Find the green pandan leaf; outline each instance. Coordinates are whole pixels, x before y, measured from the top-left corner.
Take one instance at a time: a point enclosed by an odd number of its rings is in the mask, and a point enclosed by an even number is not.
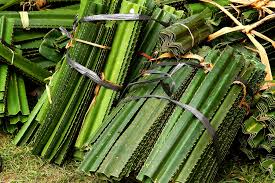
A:
[[[122,85],[126,75],[130,62],[132,58],[133,51],[137,42],[138,35],[140,31],[141,25],[139,22],[128,22],[124,21],[119,23],[113,40],[111,52],[110,52],[103,72],[105,79],[113,83],[117,84]],[[107,114],[109,113],[114,100],[116,98],[117,92],[101,87],[99,92],[95,99],[95,103],[91,105],[88,111],[78,138],[76,144],[77,147],[80,148],[93,136],[102,123]],[[123,1],[121,5],[120,13],[128,13],[133,10],[136,13],[142,13],[142,6],[127,1]],[[125,31],[129,33],[127,35]]]
[[[65,46],[61,41],[61,45],[62,43],[64,46],[64,47],[60,46],[60,43],[59,44],[56,42],[65,36],[62,36],[61,32],[55,29],[54,29],[45,35],[45,36],[42,43],[39,48],[39,53],[47,59],[57,63],[59,61],[60,61],[63,56],[64,53],[60,50],[63,48],[65,48]],[[68,38],[64,40],[65,44],[70,40]]]
[[[243,126],[242,130],[243,128],[243,133],[253,135],[255,136],[256,135],[263,129],[265,128],[265,125],[262,123],[258,121],[252,116],[244,122]]]
[[[45,79],[49,77],[51,74],[50,72],[38,66],[27,59],[23,57],[19,54],[7,47],[2,44],[0,44],[0,57],[4,58],[0,61],[7,63],[9,65],[11,65],[19,70],[24,74],[34,80],[40,83],[46,83]]]
[[[63,9],[65,10],[50,10],[34,11],[30,11],[26,14],[28,14],[29,24],[27,25],[27,29],[36,28],[59,28],[60,26],[68,28],[72,28],[71,27],[73,23],[75,14],[77,14],[77,10]],[[0,11],[0,17],[4,15],[8,18],[13,20],[14,22],[14,26],[17,28],[23,28],[22,21],[19,12],[11,11]]]
[[[274,168],[275,166],[275,162],[274,157],[271,156],[273,155],[269,156],[268,157],[263,159],[260,164],[263,171],[265,171],[269,172],[272,177],[274,178],[275,176]]]

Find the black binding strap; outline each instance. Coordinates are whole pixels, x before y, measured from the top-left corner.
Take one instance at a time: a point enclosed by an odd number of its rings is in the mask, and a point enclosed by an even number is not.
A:
[[[70,58],[68,53],[67,51],[66,57],[68,64],[77,71],[83,75],[88,77],[93,81],[101,86],[102,86],[109,89],[116,91],[118,91],[122,89],[122,86],[120,85],[115,84],[105,80],[102,80],[96,73],[76,62]]]
[[[176,84],[172,77],[173,73],[174,74],[180,69],[187,64],[178,62],[170,73],[165,72],[157,70],[145,70],[143,73],[143,75],[149,74],[150,76],[151,74],[160,75],[160,77],[159,77],[148,80],[132,82],[127,85],[124,89],[122,93],[123,95],[127,89],[132,86],[140,84],[146,84],[155,82],[159,82],[165,93],[169,96],[170,96],[173,94],[175,87]],[[170,82],[167,82],[167,79],[170,79]]]
[[[99,85],[104,87],[115,91],[119,91],[123,90],[122,94],[131,86],[142,84],[157,82],[161,82],[160,83],[163,89],[168,96],[171,96],[175,87],[175,82],[172,77],[172,75],[176,73],[181,68],[187,64],[183,63],[178,63],[173,70],[169,73],[164,72],[156,70],[147,70],[142,74],[155,74],[160,75],[160,77],[149,80],[142,81],[138,81],[131,83],[130,83],[124,87],[122,85],[118,85],[105,80],[102,80],[95,72],[91,70],[71,59],[68,52],[66,54],[66,58],[69,65],[77,71],[83,75],[88,77],[93,81]],[[165,80],[170,78],[171,82],[166,82]]]
[[[146,74],[156,74],[161,76],[163,78],[159,80],[159,82],[165,93],[169,96],[171,96],[173,94],[175,87],[176,84],[172,77],[172,76],[178,69],[176,71],[174,70],[178,67],[176,67],[170,72],[172,73],[168,73],[157,70],[147,70],[143,72]]]
[[[73,39],[73,35],[65,28],[63,27],[59,27],[59,29],[63,35],[64,35],[70,39]]]
[[[193,107],[189,105],[185,104],[182,103],[176,100],[174,100],[169,97],[157,95],[146,95],[144,96],[135,96],[129,97],[123,100],[122,103],[124,102],[128,102],[134,100],[138,100],[144,98],[153,98],[167,100],[175,104],[183,109],[184,109],[192,113],[203,125],[205,127],[212,138],[214,141],[216,138],[216,132],[212,125],[210,123],[207,117],[204,116],[200,111]]]
[[[147,21],[152,20],[157,22],[166,27],[170,26],[170,23],[165,22],[155,19],[151,18],[150,16],[139,14],[135,14],[129,13],[131,14],[101,14],[89,16],[84,17],[77,22],[76,21],[76,25],[78,22],[90,22],[107,21],[143,21]]]
[[[181,63],[186,64],[184,65],[188,65],[192,67],[199,68],[203,68],[203,66],[198,63],[190,61],[186,61],[170,62],[160,61],[155,65],[160,66],[175,66]]]

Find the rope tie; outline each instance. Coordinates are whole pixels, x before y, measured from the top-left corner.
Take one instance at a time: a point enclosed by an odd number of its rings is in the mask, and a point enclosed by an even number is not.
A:
[[[111,48],[107,46],[102,45],[95,43],[94,43],[80,39],[76,38],[74,38],[73,34],[72,34],[64,28],[62,27],[59,28],[62,34],[66,36],[70,39],[70,41],[66,46],[66,48],[73,47],[73,41],[79,42],[85,44],[100,48],[105,49],[106,49],[110,50]]]
[[[107,46],[106,46],[95,43],[89,42],[81,39],[75,38],[74,39],[75,41],[86,44],[96,47],[104,49],[106,49],[110,50],[112,48]]]
[[[250,111],[250,107],[246,101],[247,89],[246,85],[241,81],[236,80],[236,81],[233,82],[233,84],[236,84],[241,86],[242,87],[243,95],[243,96],[239,105],[239,107],[245,107],[248,115],[249,111]]]

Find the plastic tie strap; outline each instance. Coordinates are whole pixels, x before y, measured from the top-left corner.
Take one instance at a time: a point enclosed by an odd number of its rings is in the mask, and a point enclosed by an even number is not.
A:
[[[216,138],[216,132],[214,128],[210,123],[208,118],[203,115],[200,111],[193,107],[189,105],[185,104],[182,103],[176,100],[174,100],[169,97],[157,95],[145,95],[143,96],[135,96],[129,97],[123,100],[122,102],[126,102],[134,100],[138,100],[144,98],[154,98],[159,99],[166,100],[175,104],[183,109],[188,111],[192,113],[203,125],[205,127],[212,138],[214,141]]]
[[[110,89],[116,91],[120,91],[123,87],[123,86],[112,83],[111,82],[106,80],[102,80],[95,72],[91,70],[76,62],[69,57],[69,53],[67,51],[66,57],[68,64],[77,71],[83,75],[86,76],[99,85],[104,87],[108,89]]]
[[[168,73],[156,70],[147,70],[143,72],[144,75],[157,74],[159,74],[161,76],[159,81],[161,86],[167,95],[170,96],[172,95],[175,88],[176,83],[175,82],[172,77],[173,73],[174,74],[186,64],[182,63],[178,63],[173,69],[170,73]],[[167,78],[171,80],[171,82],[165,82]]]
[[[15,54],[13,50],[10,48],[8,47],[6,48],[9,48],[10,51],[12,52],[11,65],[13,65],[14,61]]]
[[[29,19],[28,12],[24,11],[21,11],[19,12],[20,16],[23,29],[25,29],[29,30]]]
[[[142,73],[137,79],[141,76],[150,75],[152,74],[159,75],[159,77],[147,80],[135,81],[130,82],[123,90],[121,96],[125,96],[124,95],[127,89],[131,87],[136,85],[147,84],[158,82],[159,82],[165,93],[169,96],[170,96],[173,94],[175,87],[175,82],[172,77],[176,72],[184,66],[189,64],[187,64],[182,62],[176,62],[172,63],[166,62],[168,64],[163,63],[162,65],[157,64],[157,66],[175,66],[171,72],[170,73],[164,72],[157,70],[151,69],[153,70],[146,70],[142,72]],[[166,82],[167,79],[170,79],[170,83]]]
[[[174,66],[180,64],[182,64],[190,66],[196,68],[203,68],[203,66],[195,62],[187,61],[181,61],[179,62],[159,62],[155,65],[160,66]]]
[[[149,16],[140,14],[135,14],[129,13],[131,14],[101,14],[89,16],[84,17],[77,22],[89,22],[106,21],[147,21],[152,20],[157,22],[166,27],[171,25],[169,23],[155,19]]]

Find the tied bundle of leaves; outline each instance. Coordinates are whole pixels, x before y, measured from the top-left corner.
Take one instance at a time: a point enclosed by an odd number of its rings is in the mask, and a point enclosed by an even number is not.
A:
[[[132,59],[139,59],[133,61],[133,65],[139,64],[143,64],[135,61],[140,61],[141,57],[136,57],[136,55],[133,55],[133,51],[138,40],[140,33],[141,24],[138,22],[122,22],[117,24],[118,25],[110,53],[109,55],[103,72],[106,79],[111,82],[119,84],[123,84],[126,77],[127,71],[128,68]],[[78,149],[85,149],[85,147],[89,142],[89,141],[95,134],[98,128],[99,128],[106,117],[109,114],[114,102],[114,99],[118,98],[118,92],[112,91],[108,89],[101,87],[97,95],[94,99],[87,113],[85,118],[77,140],[75,146]],[[152,52],[156,45],[157,38],[159,34],[159,31],[164,27],[158,22],[154,22],[154,26],[153,28],[151,22],[148,22],[147,27],[147,31],[149,31],[147,37],[152,40],[152,42],[145,42],[141,43],[140,50]],[[176,18],[174,14],[167,12],[164,10],[157,9],[152,13],[160,13],[157,21],[161,21],[168,22],[171,18]],[[123,13],[129,12],[131,9],[136,8],[137,13],[142,13],[142,7],[134,6],[136,5],[122,3],[120,12]],[[132,34],[128,35],[124,33],[124,29],[131,30]],[[134,78],[137,76],[133,73],[129,72],[130,78]],[[75,155],[78,159],[83,157],[77,155],[77,151]],[[136,68],[134,68],[137,74],[140,71]],[[170,10],[175,12],[174,9]],[[149,38],[149,35],[153,37]],[[115,61],[116,65],[113,64]],[[124,44],[122,45],[122,41]]]
[[[85,78],[72,68],[68,64],[66,60],[64,60],[61,66],[52,80],[52,85],[50,88],[52,104],[46,100],[41,108],[41,109],[34,121],[30,122],[29,126],[22,135],[28,134],[30,129],[33,125],[36,126],[36,119],[40,124],[33,151],[36,154],[40,154],[51,161],[56,161],[56,163],[62,163],[67,153],[78,128],[77,122],[81,120],[86,111],[76,106],[77,105],[81,107],[86,104],[90,99],[86,97],[91,97],[92,92],[92,87],[89,82],[85,82]],[[101,53],[99,48],[97,48],[81,43],[75,43],[74,47],[70,51],[70,55],[74,60],[76,57],[78,62],[89,67],[96,67],[96,62],[93,66],[92,60]],[[105,27],[104,25],[100,26],[95,24],[90,24],[84,23],[79,26],[76,36],[81,39],[94,42],[99,39],[104,35]],[[104,11],[103,6],[101,1],[96,2],[84,1],[83,2],[80,12],[80,17],[92,12],[100,12]],[[94,30],[88,34],[84,34],[89,30]],[[96,35],[99,31],[100,35]],[[59,84],[63,82],[63,86]],[[86,90],[81,89],[86,87]]]
[[[26,104],[25,97],[20,96],[16,98],[18,112],[10,112],[10,121],[24,121],[25,123],[15,138],[14,143],[20,145],[33,143],[33,153],[42,157],[47,161],[62,164],[68,157],[83,160],[80,169],[97,175],[101,178],[118,181],[129,178],[145,182],[211,182],[236,135],[241,123],[244,119],[251,103],[265,77],[265,69],[257,57],[257,53],[251,53],[251,44],[245,42],[246,34],[234,32],[220,37],[211,43],[205,43],[213,38],[212,32],[232,23],[214,4],[185,1],[163,1],[159,7],[153,1],[141,0],[135,1],[83,0],[81,4],[78,19],[72,20],[78,6],[60,7],[57,2],[56,9],[36,11],[25,13],[7,13],[9,31],[14,30],[13,40],[15,47],[0,46],[0,50],[6,63],[19,70],[20,74],[3,66],[2,70],[8,69],[0,78],[0,100],[1,114],[5,115],[5,101],[14,101],[4,97],[8,94],[6,87],[11,88],[20,84],[20,88],[24,88],[20,79],[22,74],[46,85],[46,89],[32,110],[27,112],[21,105],[21,97]],[[255,22],[254,10],[246,9],[238,20],[250,23]],[[268,34],[273,30],[274,24],[270,23],[256,28],[258,32]],[[269,42],[261,42],[270,56],[274,55]],[[230,3],[225,0],[217,0],[222,6]],[[237,11],[232,7],[227,10],[237,16]],[[11,85],[8,79],[12,75],[12,80]],[[61,32],[56,29],[59,23]],[[212,47],[202,47],[206,44]],[[38,27],[41,31],[33,29]]]
[[[103,72],[105,79],[113,83],[120,85],[124,82],[126,75],[131,59],[133,53],[134,47],[137,42],[141,26],[140,22],[132,21],[134,22],[119,22],[116,30],[110,52],[106,61]],[[109,112],[115,98],[116,98],[117,92],[101,87],[98,92],[90,106],[85,118],[76,143],[76,148],[81,148],[86,141],[94,134],[97,129],[101,124],[104,118]],[[131,11],[138,14],[142,14],[143,1],[141,4],[137,4],[125,1],[121,3],[120,13],[127,13]],[[132,33],[130,34],[125,34],[125,29]]]
[[[36,124],[36,120],[41,124],[35,142],[33,153],[41,155],[48,160],[61,164],[66,156],[79,132],[79,128],[85,116],[93,97],[95,101],[105,100],[104,101],[95,103],[97,109],[105,103],[101,109],[103,113],[107,113],[114,99],[115,92],[101,88],[98,94],[93,92],[96,91],[96,84],[84,76],[82,76],[67,63],[76,63],[75,60],[80,64],[96,72],[100,72],[106,60],[104,75],[107,80],[122,84],[133,53],[134,46],[137,40],[141,26],[141,22],[137,21],[127,21],[119,23],[106,21],[100,24],[85,22],[81,22],[83,17],[87,16],[91,11],[95,14],[100,14],[107,13],[111,14],[115,13],[121,4],[121,12],[128,13],[132,11],[139,13],[143,12],[145,3],[144,1],[139,2],[138,4],[126,1],[120,3],[116,1],[106,3],[109,4],[108,8],[105,7],[105,3],[101,1],[95,2],[87,1],[83,1],[81,7],[78,27],[74,39],[72,39],[73,46],[69,51],[66,58],[56,76],[52,80],[51,94],[52,104],[44,103],[36,119],[28,125],[21,134],[23,138],[17,137],[18,142],[27,142],[30,140],[24,139],[25,134],[29,139],[29,128],[33,133],[32,126]],[[82,128],[79,139],[80,141],[80,148],[84,140],[90,136],[90,131],[85,132],[86,128]],[[95,43],[98,45],[103,45],[107,48],[113,46],[109,54],[109,49],[104,49],[87,43]],[[132,34],[124,34],[124,28],[127,28]],[[114,59],[117,59],[115,70],[112,69]],[[127,41],[127,45],[120,44]],[[89,113],[87,113],[87,119],[89,119]],[[107,95],[102,99],[103,94]],[[100,121],[95,125],[100,125]],[[116,50],[116,46],[120,51]],[[92,29],[95,31],[90,31]]]
[[[0,107],[1,105],[0,116],[1,126],[6,131],[10,133],[14,133],[21,127],[23,123],[27,122],[31,111],[44,89],[45,84],[49,84],[49,78],[63,55],[65,46],[67,44],[68,38],[64,39],[59,32],[58,36],[51,35],[45,36],[53,28],[55,28],[61,25],[68,27],[73,23],[75,15],[79,6],[77,5],[72,5],[68,7],[63,7],[69,4],[66,3],[54,9],[48,10],[42,10],[38,12],[31,11],[31,12],[0,11],[0,36],[1,40],[0,47],[0,71],[1,69],[0,78]],[[9,2],[5,1],[7,5],[12,7],[16,10],[20,11],[22,9],[14,5],[20,1]],[[53,49],[55,52],[54,58],[52,55]],[[45,97],[50,96],[50,94],[45,93]],[[51,52],[44,48],[51,48]],[[4,8],[8,6],[3,5]],[[48,18],[52,19],[50,22]],[[45,41],[49,39],[52,41]]]
[[[0,102],[1,108],[1,120],[3,124],[4,129],[10,133],[14,133],[18,128],[18,122],[25,123],[29,114],[29,107],[25,85],[24,78],[23,80],[22,74],[28,76],[32,78],[38,82],[44,83],[44,79],[50,75],[50,73],[23,57],[10,47],[13,41],[14,25],[14,21],[3,16],[2,16],[0,20],[1,24],[1,38],[2,42],[0,46],[0,53],[2,62],[0,66],[1,72],[1,91]],[[14,71],[14,66],[23,73],[18,74]],[[32,71],[33,68],[36,71]]]
[[[242,86],[232,84],[234,80],[237,76],[245,80],[249,80],[255,91],[258,90],[257,83],[261,82],[264,78],[264,67],[259,63],[248,60],[244,60],[242,56],[238,54],[233,54],[234,49],[228,48],[221,53],[212,49],[205,59],[215,65],[210,74],[205,74],[203,70],[199,70],[187,73],[186,72],[190,67],[185,67],[177,72],[173,78],[175,82],[180,81],[182,82],[171,97],[183,103],[202,110],[205,115],[214,115],[211,124],[218,129],[217,135],[223,136],[213,141],[209,135],[209,131],[202,132],[203,127],[193,115],[190,111],[183,111],[171,103],[157,99],[144,98],[141,96],[157,96],[165,94],[163,90],[158,84],[151,86],[145,85],[141,88],[133,87],[126,96],[125,100],[130,103],[121,102],[111,113],[106,119],[98,132],[91,142],[91,149],[84,160],[80,168],[85,171],[95,173],[111,179],[119,180],[130,175],[135,175],[138,180],[151,182],[168,182],[175,179],[180,182],[194,181],[195,180],[205,181],[205,173],[209,174],[209,181],[212,180],[219,165],[225,155],[237,132],[240,122],[244,117],[246,113],[246,109],[240,106],[241,101],[244,95]],[[136,102],[127,100],[132,96],[136,96],[139,100]],[[212,97],[204,99],[211,90],[213,93]],[[234,121],[231,115],[235,115],[240,121]],[[223,133],[222,129],[228,129],[228,134]],[[166,147],[173,144],[178,148]],[[203,137],[196,139],[203,133]],[[188,153],[187,146],[191,146]],[[148,114],[148,110],[154,112]],[[190,120],[183,123],[182,120]],[[214,159],[217,155],[220,159]],[[200,149],[205,147],[205,151]],[[181,142],[181,139],[187,142]],[[216,86],[212,85],[217,82]],[[186,130],[178,131],[185,128]],[[181,155],[186,152],[185,156]],[[194,130],[192,134],[190,130]],[[174,135],[178,134],[178,138]],[[196,138],[191,136],[199,136]],[[218,147],[216,143],[220,143]]]
[[[104,118],[109,112],[118,93],[98,86],[93,82],[82,76],[69,66],[67,62],[74,63],[74,60],[90,69],[99,73],[103,68],[103,75],[105,80],[118,84],[123,84],[125,79],[128,68],[132,59],[134,50],[139,38],[142,22],[138,21],[112,22],[105,21],[100,24],[81,22],[90,17],[85,18],[79,18],[79,24],[80,28],[72,40],[73,46],[69,51],[66,58],[61,67],[51,81],[50,94],[51,94],[52,104],[47,101],[41,106],[41,103],[37,104],[37,108],[33,114],[31,113],[32,118],[27,123],[18,134],[14,142],[18,144],[22,144],[30,142],[32,137],[36,135],[35,129],[39,129],[35,140],[34,153],[39,154],[50,161],[61,164],[72,146],[76,136],[77,140],[75,144],[76,150],[74,154],[75,158],[82,159],[85,146],[94,135]],[[117,7],[121,4],[120,13],[132,13],[139,14],[146,13],[146,6],[150,7],[150,2],[140,1],[139,3],[135,3],[124,1],[120,4],[116,1],[110,3],[109,10],[100,9],[96,10],[91,8],[102,6],[101,2],[96,3],[92,2],[93,6],[86,3],[82,7],[90,8],[97,13],[102,13],[106,11],[111,14],[116,12]],[[57,31],[52,31],[46,35],[39,49],[40,53],[46,57],[55,59],[56,55],[53,51],[53,47],[59,46],[55,44],[62,38],[57,38]],[[160,22],[168,22],[184,16],[181,11],[177,11],[173,8],[167,6],[163,8],[167,13],[163,19],[155,19],[159,30],[164,27]],[[72,57],[73,50],[80,55],[79,49],[89,48],[86,53],[88,61]],[[157,41],[152,39],[152,43],[148,46],[145,42],[141,44],[143,49],[153,50]],[[92,27],[99,32],[90,32],[93,36],[84,34],[89,29],[85,27],[82,31],[80,26],[87,26]],[[151,21],[146,28],[151,31],[155,38],[158,37],[159,31],[154,30],[150,25]],[[99,43],[106,48],[111,47],[111,51],[91,45],[91,42]],[[124,29],[126,28],[132,34],[125,34]],[[61,113],[57,113],[54,106],[58,107]],[[59,83],[70,83],[61,87]],[[66,92],[66,97],[62,93]],[[67,94],[72,91],[72,95]],[[46,116],[52,116],[50,119]],[[80,131],[78,130],[82,123]],[[160,11],[158,8],[155,12]],[[78,44],[79,48],[75,49]],[[63,74],[65,71],[68,75]],[[74,87],[73,82],[75,83],[76,87]],[[58,133],[62,131],[63,134]],[[114,68],[114,62],[116,63]],[[125,44],[120,43],[125,42]]]
[[[137,48],[138,53],[141,55],[148,55],[150,59],[152,57],[149,55],[154,55],[156,50],[156,46],[159,38],[160,31],[166,28],[165,27],[165,26],[153,20],[150,20],[140,34],[144,35],[140,42],[141,42],[139,46]],[[171,24],[177,20],[185,18],[185,14],[183,10],[175,10],[175,8],[170,6],[165,5],[162,9],[157,7],[156,7],[152,13],[151,17],[154,19],[164,22],[171,23]],[[137,77],[139,76],[141,70],[143,70],[147,69],[151,65],[147,61],[148,58],[141,56],[139,57],[135,56],[133,61],[130,66],[129,74],[129,78],[126,78],[128,83],[132,81]]]
[[[212,28],[206,23],[206,17],[211,16],[211,12],[209,12],[206,8],[206,10],[199,14],[194,15],[187,18],[183,20],[181,20],[170,26],[160,32],[160,53],[164,53],[168,52],[173,54],[174,55],[181,55],[185,53],[191,49],[194,45],[196,45],[207,38],[211,33],[212,32]]]

